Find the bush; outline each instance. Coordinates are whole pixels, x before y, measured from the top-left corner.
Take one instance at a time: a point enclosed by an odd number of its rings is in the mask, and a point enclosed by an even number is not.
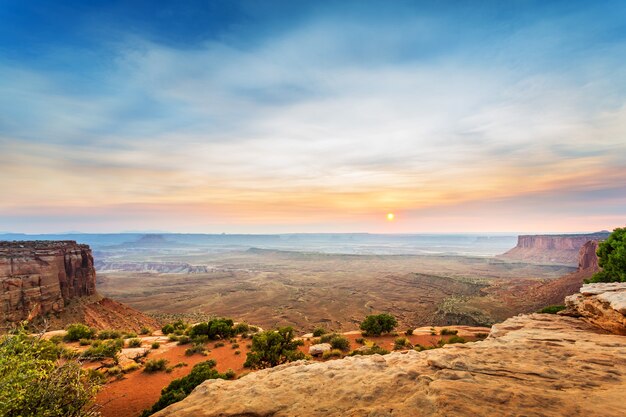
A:
[[[367,349],[361,349],[350,352],[350,356],[363,355],[370,355],[377,354],[384,355],[390,353],[388,350],[384,349],[379,346],[375,344],[374,345]]]
[[[475,336],[477,340],[482,340],[486,339],[489,335],[488,333],[476,333]]]
[[[94,396],[102,383],[102,375],[82,370],[80,364],[74,360],[59,361],[61,350],[53,343],[42,338],[29,336],[22,326],[10,334],[0,337],[0,416],[36,417],[43,416],[67,416],[80,417],[95,416],[99,414],[90,405]]]
[[[313,335],[315,337],[319,337],[327,333],[326,329],[319,327],[315,329],[314,328]]]
[[[236,349],[239,348],[239,344],[237,343],[233,343],[231,346],[232,349]]]
[[[341,335],[335,335],[329,342],[331,346],[333,349],[337,349],[343,351],[348,351],[350,348],[350,344],[349,340],[345,337]]]
[[[567,308],[563,305],[551,305],[553,306],[549,306],[545,307],[539,311],[539,313],[548,314],[555,314]]]
[[[107,340],[103,342],[93,343],[91,347],[86,350],[80,355],[83,359],[95,361],[107,358],[111,358],[117,361],[117,355],[121,350],[123,346],[123,339],[115,339],[113,340]]]
[[[133,338],[128,340],[128,347],[132,348],[136,348],[141,347],[142,343],[141,339],[137,338]]]
[[[81,339],[91,339],[95,336],[95,331],[87,326],[79,323],[74,323],[76,324],[71,324],[66,328],[67,332],[65,336],[64,335],[64,340],[71,342],[79,341]]]
[[[156,341],[152,343],[151,346],[152,349],[159,349],[160,347],[160,343],[157,341]]]
[[[86,346],[91,345],[93,341],[90,339],[80,339],[79,341],[79,345],[82,346]]]
[[[342,350],[337,349],[333,349],[333,350],[323,352],[322,357],[322,359],[329,359],[335,357],[341,357],[344,355],[343,354]]]
[[[168,406],[185,398],[192,390],[203,382],[210,379],[233,379],[235,375],[231,369],[224,374],[220,374],[215,368],[216,363],[213,359],[195,365],[191,371],[187,376],[174,380],[166,387],[161,392],[161,397],[149,410],[145,410],[140,417],[147,417],[159,411]]]
[[[233,320],[224,318],[219,318],[217,319],[213,319],[207,322],[198,324],[192,327],[189,334],[192,336],[206,335],[211,340],[231,338],[237,334],[235,329]],[[247,331],[248,327],[247,326],[245,331]]]
[[[590,283],[601,282],[626,282],[626,227],[624,228],[616,228],[605,241],[599,243],[597,252],[599,265],[603,270],[598,272],[589,280],[585,281]]]
[[[408,340],[404,337],[398,337],[400,338],[396,338],[394,342],[394,350],[400,350],[407,347],[411,348],[411,345]]]
[[[189,336],[185,335],[181,335],[177,337],[178,343],[178,345],[183,345],[188,344],[191,342],[191,338]]]
[[[297,349],[303,342],[293,340],[294,332],[291,327],[284,327],[279,329],[262,332],[254,336],[252,342],[252,346],[245,362],[244,366],[250,368],[259,369],[276,366],[283,363],[305,358],[304,354]]]
[[[199,344],[195,344],[190,348],[186,349],[185,354],[185,355],[190,356],[194,354],[199,354],[206,355],[207,353],[203,345]]]
[[[139,368],[140,367],[138,363],[134,362],[129,362],[128,364],[121,368],[123,374],[124,373],[128,373]]]
[[[100,330],[102,331],[98,332],[97,338],[102,340],[111,339],[117,339],[122,337],[122,336],[121,332],[114,330]]]
[[[165,324],[167,325],[163,326],[161,330],[164,335],[168,335],[174,332],[175,329],[174,328],[172,324]]]
[[[214,344],[214,348],[217,348],[225,346],[224,342],[218,342]]]
[[[137,333],[133,332],[125,332],[124,334],[124,338],[128,339],[129,338],[135,338],[137,337]]]
[[[244,334],[248,332],[249,330],[249,325],[246,323],[237,323],[239,324],[235,325],[234,330],[235,334]]]
[[[405,335],[408,336],[414,335],[413,334],[414,330],[412,329],[408,329],[405,331]]]
[[[448,329],[449,328],[444,328],[440,330],[440,335],[456,335],[458,332],[458,330]]]
[[[462,343],[466,343],[466,340],[463,338],[456,335],[451,336],[446,342],[448,344]]]
[[[233,353],[236,355],[240,355],[241,353],[241,351],[239,350],[237,350]]]
[[[371,315],[367,316],[365,320],[360,324],[360,329],[364,331],[366,335],[371,335],[378,336],[384,333],[388,333],[392,331],[397,325],[397,320],[393,316],[389,314],[384,313],[377,315]]]
[[[365,339],[361,337],[362,338],[356,338],[355,341],[357,343],[363,345],[365,344]]]
[[[169,334],[168,336],[168,340],[172,341],[173,342],[178,341],[179,338],[180,337],[174,334]]]
[[[159,371],[163,371],[166,369],[168,362],[166,359],[160,358],[162,359],[151,359],[147,361],[146,362],[144,366],[144,372],[151,373],[153,373]]]
[[[148,328],[146,327],[142,327],[140,330],[140,334],[143,335],[149,335],[153,332]]]

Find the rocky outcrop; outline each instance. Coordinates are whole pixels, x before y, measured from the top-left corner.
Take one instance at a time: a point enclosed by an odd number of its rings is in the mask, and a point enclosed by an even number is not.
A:
[[[588,241],[580,248],[578,258],[578,270],[580,271],[591,270],[595,272],[599,270],[598,257],[597,255],[598,243],[597,239]]]
[[[626,337],[610,334],[590,323],[577,318],[543,314],[532,314],[512,318],[494,326],[487,340],[420,352],[412,351],[311,363],[301,361],[249,374],[235,381],[209,380],[197,387],[186,399],[154,415],[161,417],[198,417],[365,416],[374,417],[467,416],[592,416],[615,417],[624,416],[624,393],[626,389]],[[603,293],[587,296],[600,297]]]
[[[97,260],[95,264],[97,271],[115,271],[138,272],[167,273],[183,273],[187,274],[204,273],[209,272],[209,267],[202,265],[193,265],[181,262],[128,262],[106,261]]]
[[[586,284],[581,288],[580,293],[569,296],[565,300],[567,310],[562,314],[578,317],[606,330],[617,334],[626,335],[626,283],[597,283],[595,284]]]
[[[62,311],[66,303],[72,299],[95,294],[95,273],[91,251],[87,245],[80,245],[73,241],[22,241],[20,242],[0,242],[0,326],[9,322],[17,322],[32,317]]]
[[[610,233],[607,232],[600,232],[592,234],[560,235],[522,235],[518,237],[518,243],[516,247],[499,256],[502,258],[537,263],[551,263],[567,265],[577,265],[581,249],[588,241],[600,241],[606,239]]]

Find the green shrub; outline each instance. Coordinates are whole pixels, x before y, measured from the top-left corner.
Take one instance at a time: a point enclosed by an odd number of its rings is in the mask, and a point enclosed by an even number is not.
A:
[[[121,332],[114,330],[102,330],[97,334],[97,338],[102,340],[111,339],[117,339],[122,337],[122,336]]]
[[[62,342],[63,340],[63,336],[59,335],[54,335],[48,340],[54,344],[58,344]]]
[[[214,348],[217,348],[225,346],[224,342],[217,342],[214,344]]]
[[[365,339],[361,337],[362,338],[356,338],[355,341],[357,343],[363,345],[365,344]]]
[[[343,351],[348,351],[350,348],[350,344],[349,340],[345,337],[341,335],[335,335],[329,342],[331,346],[333,349],[337,349]]]
[[[210,340],[225,339],[235,336],[237,334],[235,329],[233,320],[225,318],[217,318],[204,323],[200,323],[192,327],[190,331],[190,336],[206,335]]]
[[[231,346],[232,349],[236,349],[239,348],[239,344],[237,343],[233,343]]]
[[[154,341],[151,345],[151,348],[154,349],[159,349],[160,347],[160,343],[158,341]]]
[[[77,361],[70,359],[59,361],[62,350],[55,344],[42,338],[29,336],[24,328],[21,327],[11,333],[0,337],[0,416],[17,417],[61,416],[84,417],[97,415],[96,410],[91,407],[93,397],[102,383],[102,375],[82,369]]]
[[[466,340],[460,336],[454,335],[453,336],[449,338],[446,342],[448,344],[462,343],[466,343]]]
[[[195,365],[187,376],[174,380],[166,387],[162,390],[160,399],[148,410],[145,410],[140,417],[147,417],[159,411],[168,406],[185,398],[192,390],[203,382],[210,379],[230,379],[234,378],[234,372],[230,370],[223,374],[214,369],[216,362],[212,359]]]
[[[297,349],[303,342],[293,340],[294,332],[291,327],[284,327],[276,330],[265,331],[255,335],[252,341],[252,346],[247,356],[244,366],[249,368],[258,369],[276,366],[280,364],[296,360],[303,359],[305,355]]]
[[[128,340],[128,347],[133,348],[141,347],[142,343],[141,339],[137,338],[133,338]]]
[[[142,327],[140,330],[140,334],[143,335],[148,335],[152,333],[152,332],[149,328],[145,327]]]
[[[174,332],[175,329],[174,328],[172,324],[165,324],[167,325],[163,326],[161,330],[164,335],[168,335]]]
[[[181,335],[179,336],[178,337],[178,345],[183,345],[188,344],[191,342],[191,338],[189,336],[185,335]]]
[[[396,338],[394,342],[394,350],[400,350],[407,347],[411,347],[411,346],[408,340],[404,337],[398,337],[400,338]]]
[[[477,340],[482,340],[486,339],[489,335],[488,333],[476,333],[475,336]]]
[[[79,345],[82,346],[86,346],[91,345],[93,341],[90,339],[80,339],[79,341]]]
[[[82,339],[91,339],[95,335],[95,331],[87,326],[83,324],[79,323],[75,323],[67,326],[66,329],[67,332],[63,339],[70,342],[80,341],[78,340]]]
[[[599,243],[597,253],[599,266],[603,269],[592,276],[591,280],[585,281],[593,283],[598,282],[626,282],[626,227],[622,228],[616,228],[605,241]]]
[[[350,356],[363,355],[370,355],[377,354],[384,355],[390,353],[388,350],[384,349],[379,346],[375,344],[374,345],[367,349],[361,349],[350,352]]]
[[[323,352],[322,357],[322,359],[329,359],[335,357],[341,357],[344,355],[343,354],[342,350],[338,349],[331,349],[333,350]]]
[[[178,341],[179,338],[180,337],[174,334],[169,334],[168,336],[168,340],[172,341],[173,342]]]
[[[238,323],[238,324],[234,326],[234,330],[235,334],[244,334],[248,332],[249,330],[249,325],[246,323]]]
[[[458,332],[458,330],[450,329],[446,328],[442,328],[440,331],[440,335],[456,335]]]
[[[405,335],[408,336],[409,336],[413,335],[414,331],[413,329],[408,329],[405,331]]]
[[[326,329],[319,327],[315,329],[314,328],[313,335],[315,337],[319,337],[327,333]]]
[[[115,339],[113,340],[107,340],[103,342],[93,343],[90,348],[86,350],[80,355],[83,359],[95,361],[107,358],[111,358],[117,361],[117,355],[123,347],[123,339]]]
[[[151,373],[153,373],[159,371],[163,371],[166,369],[168,362],[166,359],[161,358],[159,359],[151,359],[147,361],[146,362],[144,366],[144,372]]]
[[[539,313],[548,314],[555,314],[567,308],[563,305],[553,305],[545,307],[539,311]]]
[[[228,369],[224,374],[224,376],[225,378],[230,380],[235,379],[236,375],[234,371],[232,369]]]
[[[135,338],[137,337],[137,333],[133,332],[126,332],[122,335],[124,335],[124,338],[128,339],[129,338]]]
[[[240,355],[241,353],[241,351],[239,350],[237,350],[233,353],[236,355]]]
[[[391,315],[386,313],[382,313],[384,314],[372,315],[367,316],[360,326],[360,329],[364,331],[366,335],[380,336],[383,333],[388,333],[392,331],[397,325],[397,320]]]
[[[194,354],[199,354],[206,355],[207,353],[203,345],[201,344],[194,344],[193,346],[185,350],[185,355],[190,356]]]

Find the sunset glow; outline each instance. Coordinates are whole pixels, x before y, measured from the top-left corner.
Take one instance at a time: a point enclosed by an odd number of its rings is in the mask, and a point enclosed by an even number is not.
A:
[[[233,1],[227,11],[189,13],[175,8],[162,16],[154,16],[149,4],[116,6],[116,20],[106,8],[68,7],[63,16],[17,2],[1,7],[0,110],[0,231],[36,232],[153,230],[242,233],[343,231],[384,232],[566,232],[611,229],[624,223],[626,214],[626,34],[623,24],[624,7],[618,2],[581,2],[577,8],[551,2],[529,2],[513,7],[506,3],[460,5],[374,2],[307,2],[293,7]],[[391,207],[402,214],[402,223],[391,213],[380,219]]]

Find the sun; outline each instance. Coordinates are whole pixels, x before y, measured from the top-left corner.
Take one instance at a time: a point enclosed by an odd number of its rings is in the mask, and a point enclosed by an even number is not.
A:
[[[388,221],[394,221],[395,217],[396,216],[392,213],[388,213],[386,217]]]

